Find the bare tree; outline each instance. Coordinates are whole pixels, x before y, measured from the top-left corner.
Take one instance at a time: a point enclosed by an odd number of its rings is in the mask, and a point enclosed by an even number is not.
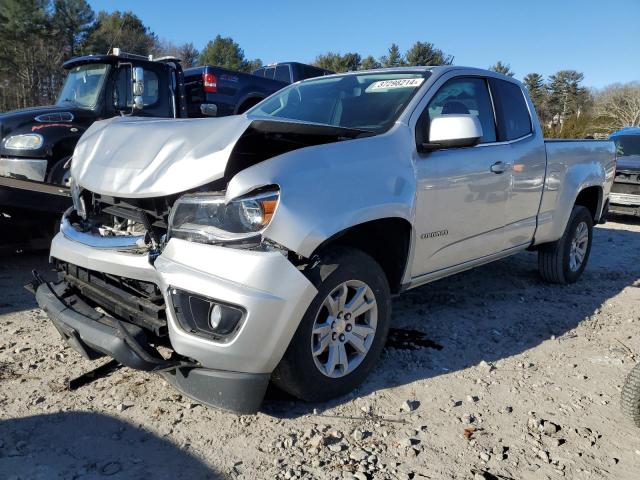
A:
[[[611,129],[616,129],[628,126],[640,126],[640,82],[632,82],[625,84],[614,84],[607,87],[596,96],[595,105],[595,109],[597,116],[603,119]]]

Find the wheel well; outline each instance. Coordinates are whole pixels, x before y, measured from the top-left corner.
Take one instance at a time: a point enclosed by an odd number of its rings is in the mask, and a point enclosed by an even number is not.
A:
[[[591,213],[592,217],[596,222],[598,219],[597,217],[600,206],[602,198],[602,189],[597,186],[591,186],[593,187],[588,187],[582,190],[578,195],[575,202],[575,205],[580,205],[586,207]]]
[[[246,112],[247,110],[263,100],[263,98],[259,97],[251,97],[246,99],[240,104],[240,105],[237,110],[237,114],[240,114]]]
[[[400,218],[385,218],[359,224],[340,232],[324,242],[317,248],[315,252],[337,245],[347,246],[358,249],[366,253],[379,263],[386,275],[392,293],[398,293],[401,288],[402,279],[407,263],[410,241],[411,225],[407,220]]]

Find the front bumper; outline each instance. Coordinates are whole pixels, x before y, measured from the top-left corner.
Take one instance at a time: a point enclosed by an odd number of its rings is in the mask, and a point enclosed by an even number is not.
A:
[[[618,214],[640,216],[640,194],[620,193],[611,192],[610,195],[610,205],[609,210],[611,213]]]
[[[199,368],[179,368],[163,375],[177,388],[207,404],[238,411],[234,406],[248,390],[261,401],[269,376],[284,354],[303,315],[317,291],[304,275],[280,253],[240,250],[171,239],[160,256],[151,264],[147,255],[90,246],[70,239],[59,233],[52,242],[51,257],[87,269],[112,275],[155,283],[163,293],[165,299],[168,333],[171,346],[176,353],[198,364]],[[172,288],[183,290],[241,307],[247,312],[232,340],[221,342],[199,337],[181,328],[169,297]]]
[[[36,292],[37,302],[48,315],[54,325],[68,345],[84,357],[91,360],[105,356],[109,356],[126,366],[136,369],[160,373],[168,382],[191,398],[211,406],[233,411],[237,413],[253,413],[258,410],[269,380],[269,375],[219,371],[200,367],[183,361],[167,360],[161,357],[148,345],[144,331],[136,326],[99,313],[80,298],[73,296],[64,298],[66,288],[63,283],[53,286],[41,283]]]
[[[21,179],[25,179],[43,182],[45,179],[48,163],[47,159],[19,158],[0,158],[0,176],[11,177]]]

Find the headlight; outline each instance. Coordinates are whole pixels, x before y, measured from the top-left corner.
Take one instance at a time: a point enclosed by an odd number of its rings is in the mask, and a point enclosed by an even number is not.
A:
[[[6,149],[23,150],[34,150],[38,149],[42,146],[44,142],[43,137],[39,134],[22,134],[20,135],[15,135],[10,137],[5,141],[4,146]]]
[[[187,194],[178,199],[172,209],[169,221],[169,238],[175,237],[191,241],[206,243],[244,242],[258,239],[261,232],[270,222],[276,210],[279,198],[279,192],[273,190],[245,196],[225,203],[225,196],[218,194]]]

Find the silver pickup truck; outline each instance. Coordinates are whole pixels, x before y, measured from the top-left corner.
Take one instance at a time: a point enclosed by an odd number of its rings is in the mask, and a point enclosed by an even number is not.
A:
[[[538,250],[541,278],[559,285],[576,281],[585,269],[590,252],[593,225],[603,220],[615,170],[615,149],[611,141],[544,141],[534,109],[523,86],[514,79],[484,70],[456,67],[423,67],[355,72],[304,81],[285,88],[242,115],[209,119],[161,119],[117,118],[94,123],[77,144],[71,168],[74,205],[62,217],[61,230],[52,242],[51,257],[59,272],[59,283],[35,282],[37,300],[68,344],[89,359],[107,355],[129,367],[161,373],[175,388],[206,404],[245,413],[258,410],[269,381],[302,400],[321,401],[347,393],[366,378],[382,351],[390,324],[391,295],[526,250]]]

